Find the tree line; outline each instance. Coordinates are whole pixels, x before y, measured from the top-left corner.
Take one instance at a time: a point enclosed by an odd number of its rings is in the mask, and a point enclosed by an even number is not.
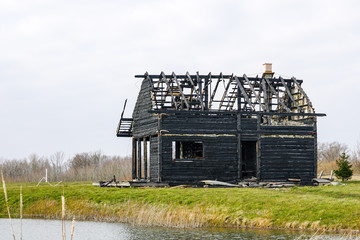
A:
[[[28,158],[18,159],[4,159],[0,160],[0,167],[2,170],[7,181],[12,182],[36,182],[45,176],[46,168],[48,173],[48,181],[54,182],[61,181],[91,181],[108,180],[112,179],[115,174],[116,179],[127,180],[131,179],[131,157],[111,156],[106,155],[99,151],[93,152],[79,153],[68,159],[66,159],[64,152],[58,152],[47,157],[34,154],[30,155]]]

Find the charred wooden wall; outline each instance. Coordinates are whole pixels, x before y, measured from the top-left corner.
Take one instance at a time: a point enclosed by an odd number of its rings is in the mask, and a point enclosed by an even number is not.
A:
[[[150,172],[150,181],[154,182],[158,182],[160,180],[159,177],[159,159],[160,161],[159,154],[159,137],[151,137],[150,140]]]
[[[163,132],[162,143],[162,180],[172,182],[192,182],[207,179],[215,179],[223,181],[231,181],[237,179],[237,148],[236,125],[236,115],[224,115],[193,114],[171,114],[162,118],[161,124]],[[193,141],[202,142],[204,151],[204,158],[196,159],[172,159],[172,141]]]
[[[236,114],[223,114],[190,114],[185,112],[185,113],[163,115],[162,119],[161,126],[163,133],[170,134],[236,134],[237,132],[236,126],[237,122]]]
[[[289,178],[300,178],[303,184],[311,184],[312,178],[316,178],[316,167],[317,163],[316,150],[316,125],[315,121],[313,126],[261,126],[261,138],[259,142],[259,160],[260,164],[259,173],[260,180],[285,180]]]
[[[162,180],[172,182],[191,182],[209,179],[216,179],[222,181],[232,181],[237,179],[237,140],[235,136],[231,137],[208,137],[204,136],[190,137],[179,137],[170,136],[172,137],[163,136],[162,155]],[[204,157],[200,159],[172,159],[172,141],[202,141],[204,148]]]
[[[142,83],[141,87],[133,113],[133,126],[132,133],[134,138],[139,138],[156,134],[158,130],[158,119],[157,115],[150,113],[149,112],[152,106],[151,96],[152,84],[149,79],[145,79]]]

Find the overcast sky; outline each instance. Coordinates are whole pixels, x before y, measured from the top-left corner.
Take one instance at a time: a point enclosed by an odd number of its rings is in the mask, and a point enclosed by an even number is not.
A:
[[[109,155],[131,155],[130,139],[116,138],[115,133],[124,100],[128,99],[127,117],[131,116],[141,82],[133,76],[147,72],[157,74],[161,72],[181,74],[186,72],[244,74],[251,76],[263,72],[263,62],[271,62],[276,73],[286,77],[293,76],[304,81],[303,86],[318,113],[326,113],[328,117],[318,118],[318,139],[322,142],[340,141],[353,148],[360,139],[359,111],[360,27],[360,1],[252,0],[247,1],[175,0],[136,1],[104,0],[66,0],[60,1],[38,0],[0,0],[0,158],[7,159],[28,157],[31,153],[47,156],[61,150],[69,157],[76,153],[100,150]]]

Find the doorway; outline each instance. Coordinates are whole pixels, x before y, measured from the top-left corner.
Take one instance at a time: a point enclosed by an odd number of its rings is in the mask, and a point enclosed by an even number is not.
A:
[[[242,177],[244,178],[248,178],[257,177],[257,141],[241,141],[241,157],[242,169],[241,167],[242,173]]]

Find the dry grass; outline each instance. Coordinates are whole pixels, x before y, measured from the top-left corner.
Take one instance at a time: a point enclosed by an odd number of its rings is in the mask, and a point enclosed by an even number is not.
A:
[[[232,218],[226,213],[219,213],[218,208],[214,207],[206,207],[201,204],[196,205],[191,208],[186,206],[155,204],[150,204],[143,202],[129,201],[116,204],[93,203],[86,200],[67,200],[67,216],[76,215],[78,220],[106,221],[109,222],[119,222],[142,226],[157,226],[183,228],[216,227],[245,227],[272,228],[274,226],[271,220],[264,217],[260,217],[253,219],[249,219],[244,217]],[[24,215],[29,218],[33,217],[40,218],[53,218],[58,219],[63,217],[61,210],[60,204],[53,200],[41,200],[35,202],[27,207]],[[296,228],[293,223],[288,226],[282,226],[285,228]]]
[[[61,213],[61,207],[57,200],[51,199],[44,199],[42,200],[38,200],[32,203],[31,205],[27,204],[27,207],[23,210],[23,215],[28,218],[31,217],[40,218],[38,217],[51,218],[55,218],[60,219]]]
[[[78,219],[83,220],[114,222],[118,222],[141,226],[154,226],[184,228],[215,227],[231,227],[254,228],[279,229],[306,230],[337,231],[342,229],[342,225],[334,226],[330,227],[318,221],[295,221],[276,223],[271,218],[267,218],[266,215],[252,219],[240,215],[236,217],[227,214],[227,211],[221,212],[218,208],[205,206],[201,204],[195,205],[191,208],[184,206],[173,205],[151,204],[133,201],[123,202],[116,204],[93,203],[86,200],[74,200],[72,201],[67,201],[67,211],[71,214],[76,215]],[[37,214],[36,217],[43,217]],[[42,216],[47,218],[48,215]]]
[[[325,174],[330,174],[332,170],[334,170],[338,168],[335,161],[327,162],[323,161],[318,163],[318,174],[322,171],[324,171]]]
[[[68,208],[71,213],[76,214],[78,219],[100,221],[113,221],[127,223],[135,225],[148,226],[158,226],[184,228],[211,227],[222,227],[226,226],[230,227],[255,227],[268,228],[274,226],[270,219],[262,218],[251,219],[243,218],[232,219],[226,213],[219,213],[218,209],[214,207],[206,207],[200,204],[189,208],[186,206],[154,204],[150,204],[143,202],[130,201],[117,204],[92,203],[85,200],[75,200],[77,201],[68,202]]]

